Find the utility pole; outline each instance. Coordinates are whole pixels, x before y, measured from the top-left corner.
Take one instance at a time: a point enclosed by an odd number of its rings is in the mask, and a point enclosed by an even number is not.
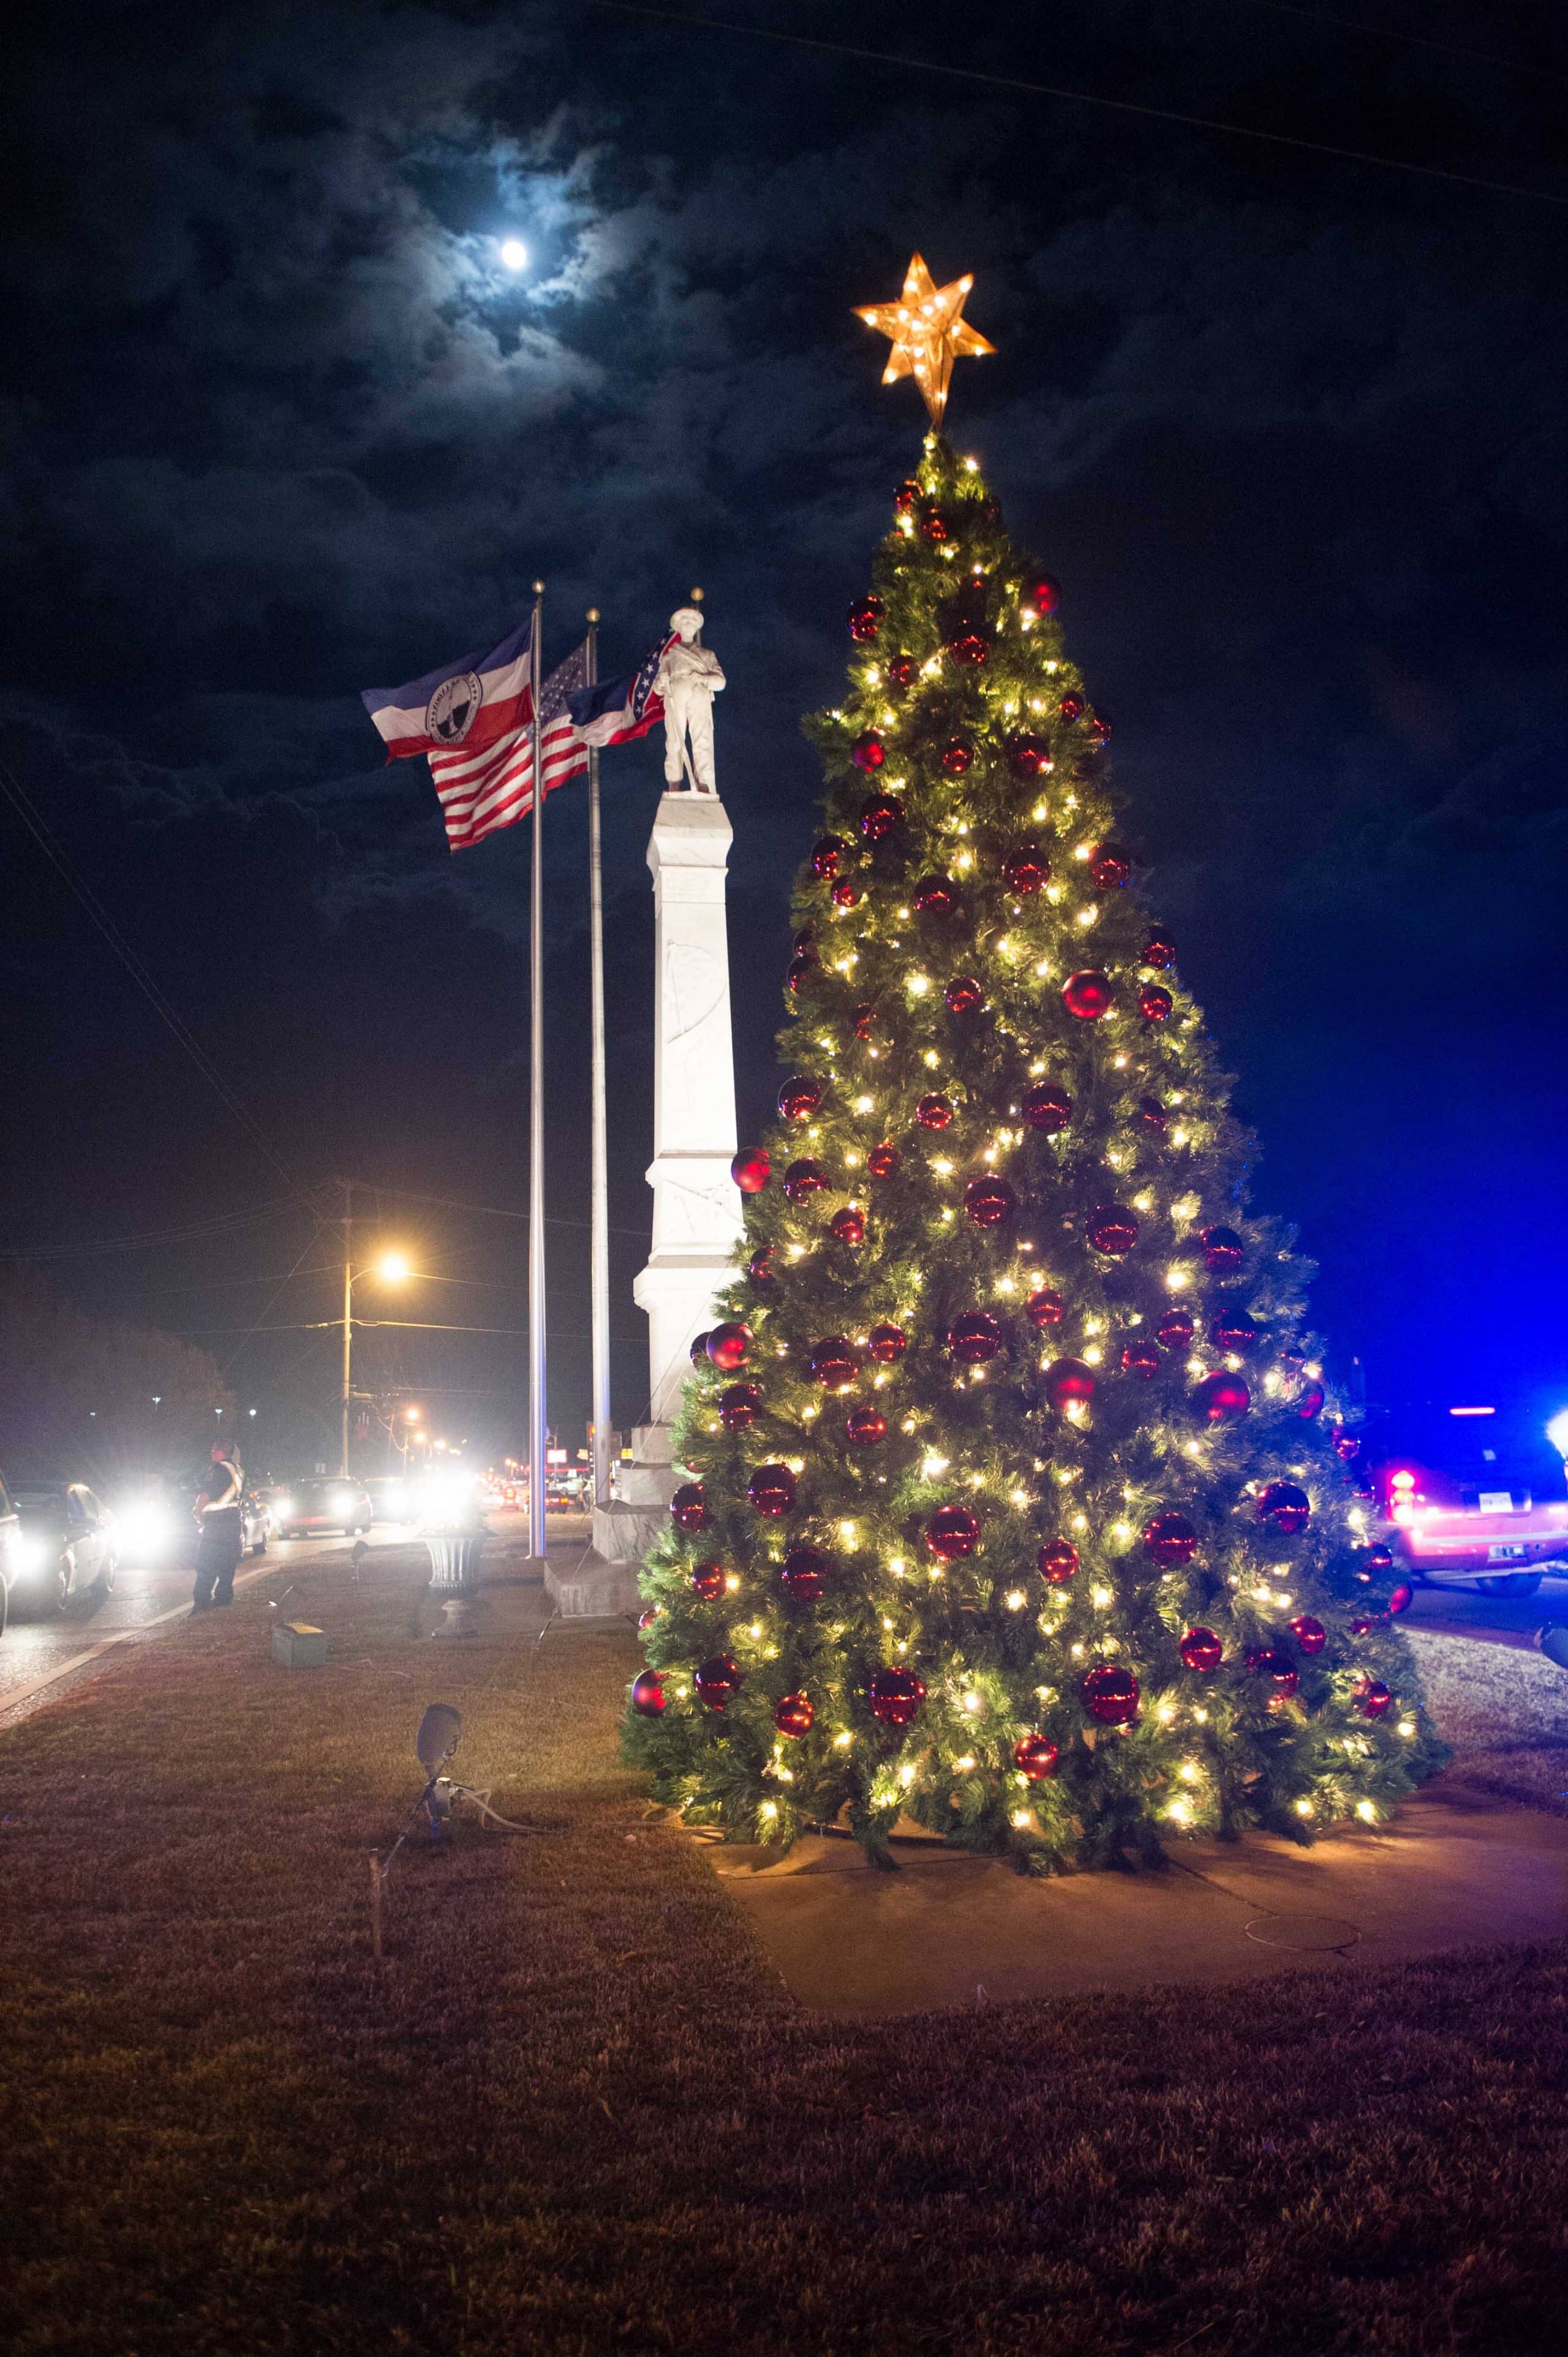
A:
[[[349,1470],[349,1433],[351,1405],[351,1359],[352,1339],[351,1298],[352,1275],[352,1181],[346,1178],[339,1180],[343,1192],[343,1286],[340,1443],[340,1476],[347,1480]]]

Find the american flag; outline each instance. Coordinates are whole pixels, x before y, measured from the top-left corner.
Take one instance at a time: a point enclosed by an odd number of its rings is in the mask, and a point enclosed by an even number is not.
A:
[[[533,802],[533,735],[531,695],[525,694],[519,725],[482,748],[427,749],[428,763],[442,809],[450,851],[469,847],[489,833],[515,823],[532,812]],[[573,652],[541,685],[541,766],[545,794],[588,767],[588,753],[567,705],[567,698],[587,684],[586,644]]]

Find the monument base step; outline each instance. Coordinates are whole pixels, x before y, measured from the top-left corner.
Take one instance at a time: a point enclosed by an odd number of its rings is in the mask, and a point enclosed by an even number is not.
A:
[[[637,1584],[637,1566],[628,1562],[599,1559],[597,1547],[594,1555],[567,1568],[545,1567],[544,1586],[562,1620],[613,1618],[636,1620],[642,1608]],[[596,1537],[600,1514],[596,1512]]]

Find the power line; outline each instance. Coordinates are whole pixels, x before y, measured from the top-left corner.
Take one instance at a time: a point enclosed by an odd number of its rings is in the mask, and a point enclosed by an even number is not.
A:
[[[113,1254],[120,1251],[145,1250],[229,1233],[259,1223],[283,1211],[295,1209],[303,1198],[293,1195],[247,1211],[227,1215],[193,1225],[120,1237],[91,1240],[79,1244],[57,1243],[21,1248],[0,1249],[0,1260],[30,1262]]]
[[[1239,124],[1148,104],[918,58],[861,48],[813,37],[638,5],[636,0],[587,0],[590,6],[619,15],[699,30],[717,30],[826,54],[1030,95],[1042,95],[1132,115],[1219,133],[1224,135],[1330,157],[1568,209],[1568,197],[1281,133]]]
[[[295,1174],[277,1157],[264,1130],[236,1096],[97,899],[7,767],[0,761],[0,789],[36,843],[84,909],[138,987],[231,1114],[245,1127],[286,1184],[296,1185]]]

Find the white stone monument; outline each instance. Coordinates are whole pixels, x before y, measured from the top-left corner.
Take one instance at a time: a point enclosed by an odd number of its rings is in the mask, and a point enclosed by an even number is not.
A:
[[[682,719],[691,737],[690,788],[666,788],[647,851],[655,896],[655,1074],[654,1159],[647,1174],[654,1196],[650,1257],[634,1284],[634,1297],[650,1320],[649,1420],[634,1429],[632,1459],[615,1469],[615,1502],[594,1515],[594,1551],[608,1564],[637,1565],[667,1523],[669,1501],[684,1473],[673,1463],[671,1436],[695,1335],[714,1323],[714,1297],[733,1273],[745,1222],[730,1168],[737,1144],[725,905],[726,865],[733,832],[714,782],[710,698],[725,681],[710,654],[704,695],[689,670]],[[693,608],[671,617],[671,628],[702,621]],[[665,770],[678,754],[675,731],[670,730]]]

